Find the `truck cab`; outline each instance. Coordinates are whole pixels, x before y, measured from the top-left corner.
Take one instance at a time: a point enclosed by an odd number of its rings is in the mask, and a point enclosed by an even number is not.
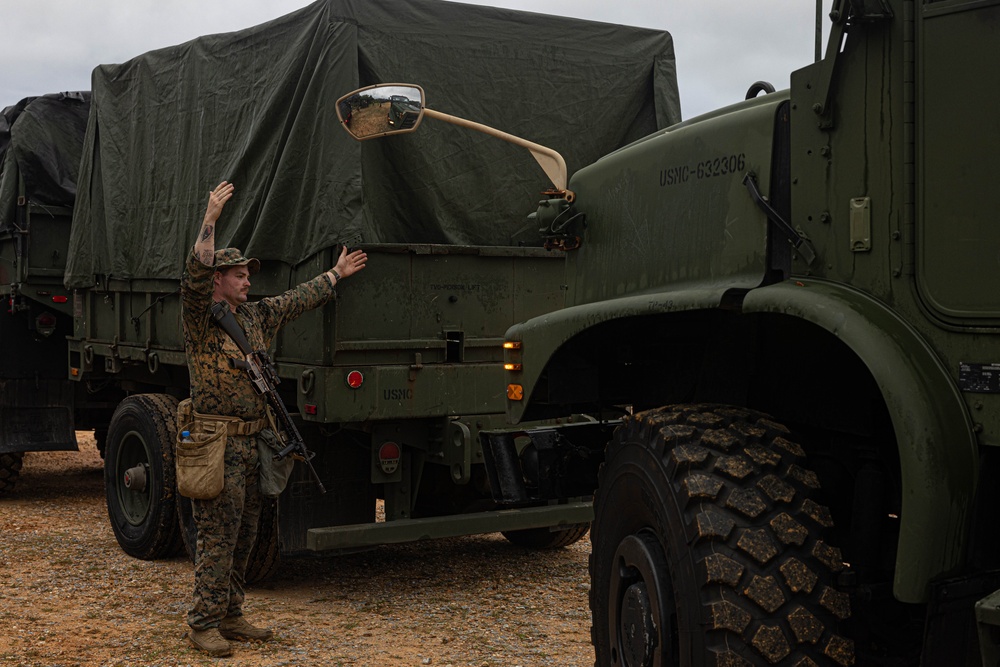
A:
[[[791,89],[758,96],[666,128],[578,170],[568,182],[575,201],[554,198],[538,207],[544,233],[567,246],[567,308],[514,325],[508,332],[508,417],[514,422],[579,410],[622,421],[608,444],[595,498],[591,603],[597,664],[710,664],[739,656],[753,663],[880,664],[890,658],[904,664],[974,664],[996,649],[990,625],[996,622],[997,554],[992,536],[997,504],[991,490],[1000,433],[996,354],[999,330],[997,227],[990,224],[994,189],[983,166],[1000,146],[994,115],[996,63],[1000,6],[994,2],[839,2],[833,2],[831,36],[824,58],[791,74]],[[975,631],[976,604],[983,629],[980,648],[959,638]]]

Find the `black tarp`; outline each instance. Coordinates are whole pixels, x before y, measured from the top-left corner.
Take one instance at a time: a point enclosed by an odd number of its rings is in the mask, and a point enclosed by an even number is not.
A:
[[[89,92],[70,92],[26,98],[0,112],[0,231],[7,231],[14,225],[19,177],[23,179],[26,197],[35,204],[51,206],[70,206],[74,204],[77,180],[89,110],[91,96]]]
[[[176,278],[199,226],[209,190],[224,178],[236,183],[236,192],[218,225],[216,245],[237,245],[253,256],[295,265],[331,245],[385,242],[503,245],[539,242],[525,220],[549,182],[527,151],[479,133],[428,120],[413,134],[357,143],[337,125],[335,99],[360,86],[389,81],[422,84],[430,108],[481,122],[560,151],[572,171],[629,142],[680,120],[672,41],[666,32],[432,0],[321,0],[292,14],[244,31],[203,37],[181,45],[151,52],[119,65],[102,65],[93,72],[94,103],[88,130],[66,280],[71,288],[92,285],[96,275],[123,278]]]

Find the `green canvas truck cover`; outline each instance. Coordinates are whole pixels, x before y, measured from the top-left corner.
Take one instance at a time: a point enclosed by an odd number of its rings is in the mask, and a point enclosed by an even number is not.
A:
[[[17,198],[19,194],[19,179],[23,179],[25,196],[33,203],[44,206],[72,206],[75,198],[78,173],[90,106],[90,92],[64,92],[26,98],[0,112],[0,231],[9,231],[15,224]]]
[[[88,125],[66,275],[67,287],[93,286],[96,278],[176,278],[197,232],[210,189],[223,179],[234,182],[237,190],[218,227],[216,245],[236,245],[252,256],[295,265],[337,243],[433,243],[471,245],[538,245],[537,232],[525,219],[549,183],[528,152],[480,133],[429,120],[414,134],[358,144],[339,127],[334,104],[339,96],[365,85],[394,82],[418,83],[425,88],[427,107],[484,123],[559,150],[572,171],[625,144],[680,120],[672,41],[666,32],[432,0],[321,0],[273,21],[239,32],[205,36],[187,43],[143,54],[123,64],[98,66],[92,75],[93,106]]]

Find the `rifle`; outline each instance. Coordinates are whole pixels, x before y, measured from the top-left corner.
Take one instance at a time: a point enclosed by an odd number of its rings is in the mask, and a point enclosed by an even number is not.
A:
[[[292,458],[305,462],[322,495],[326,490],[311,462],[316,454],[308,450],[300,433],[295,425],[276,388],[280,381],[269,355],[263,350],[253,351],[243,331],[226,302],[217,302],[212,306],[211,311],[214,320],[234,342],[244,356],[244,360],[230,359],[230,364],[235,368],[246,370],[255,391],[265,397],[278,419],[279,425],[288,435],[288,444],[273,456],[274,460],[280,461],[291,454]],[[281,439],[280,432],[275,435]]]

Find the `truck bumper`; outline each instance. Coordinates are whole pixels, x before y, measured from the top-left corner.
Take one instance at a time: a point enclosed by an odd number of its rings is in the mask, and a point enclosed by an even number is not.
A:
[[[494,500],[501,504],[522,504],[528,502],[548,501],[592,495],[597,487],[597,472],[604,459],[604,451],[614,430],[620,422],[616,421],[589,421],[516,430],[480,431],[480,442]],[[525,437],[531,442],[519,451],[515,441],[520,437]]]
[[[371,523],[315,528],[307,530],[307,549],[314,551],[339,550],[457,536],[491,533],[505,531],[549,527],[556,529],[582,523],[589,523],[593,517],[592,501],[582,501],[555,505],[517,509],[509,509],[439,517],[397,520],[381,523]]]

